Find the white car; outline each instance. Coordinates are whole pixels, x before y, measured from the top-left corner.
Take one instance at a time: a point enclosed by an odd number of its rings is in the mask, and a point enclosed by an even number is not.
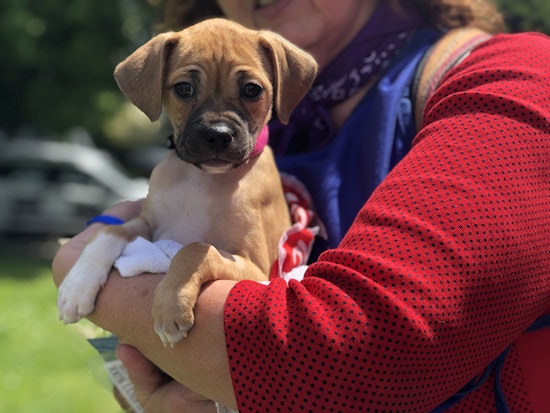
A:
[[[70,236],[80,232],[85,226],[88,219],[100,213],[108,207],[122,200],[143,198],[147,195],[147,179],[128,177],[109,154],[96,148],[76,144],[32,139],[14,139],[0,142],[0,234],[20,234]]]

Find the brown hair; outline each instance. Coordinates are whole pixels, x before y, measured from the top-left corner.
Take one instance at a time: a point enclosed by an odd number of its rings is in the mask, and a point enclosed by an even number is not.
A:
[[[451,29],[461,27],[476,27],[491,33],[495,33],[505,31],[505,25],[503,17],[492,0],[390,0],[395,7],[405,6],[419,11],[431,25],[440,29]],[[178,30],[209,17],[222,16],[222,13],[215,0],[162,0],[161,6],[162,10],[162,22],[156,29],[157,31]]]

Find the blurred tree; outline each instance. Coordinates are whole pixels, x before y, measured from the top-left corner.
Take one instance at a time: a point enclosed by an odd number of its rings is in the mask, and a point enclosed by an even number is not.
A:
[[[550,34],[550,2],[547,0],[524,0],[520,1],[514,0],[496,0],[496,3],[500,6],[500,10],[504,13],[507,24],[510,32],[532,31],[536,31]]]
[[[110,1],[74,0],[69,2],[62,0],[0,0],[0,128],[11,134],[23,127],[29,128],[39,134],[61,136],[74,127],[84,127],[96,141],[103,138],[103,125],[124,100],[115,85],[112,75],[114,65],[150,36],[150,29],[157,14],[152,4],[144,0],[122,0]]]

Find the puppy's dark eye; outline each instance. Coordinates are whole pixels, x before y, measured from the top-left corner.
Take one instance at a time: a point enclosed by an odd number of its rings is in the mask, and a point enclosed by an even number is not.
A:
[[[194,88],[192,84],[187,82],[181,82],[174,85],[174,89],[177,95],[181,97],[182,98],[190,98],[194,96],[195,92]]]
[[[242,87],[241,92],[241,96],[246,99],[252,100],[258,98],[261,94],[263,90],[262,87],[257,84],[253,83],[247,83]]]

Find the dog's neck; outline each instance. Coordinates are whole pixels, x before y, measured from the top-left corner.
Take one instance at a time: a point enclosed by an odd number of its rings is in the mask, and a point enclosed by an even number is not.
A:
[[[250,155],[251,158],[257,156],[261,153],[268,142],[269,136],[269,132],[268,127],[269,126],[265,125],[257,137],[255,145]]]

